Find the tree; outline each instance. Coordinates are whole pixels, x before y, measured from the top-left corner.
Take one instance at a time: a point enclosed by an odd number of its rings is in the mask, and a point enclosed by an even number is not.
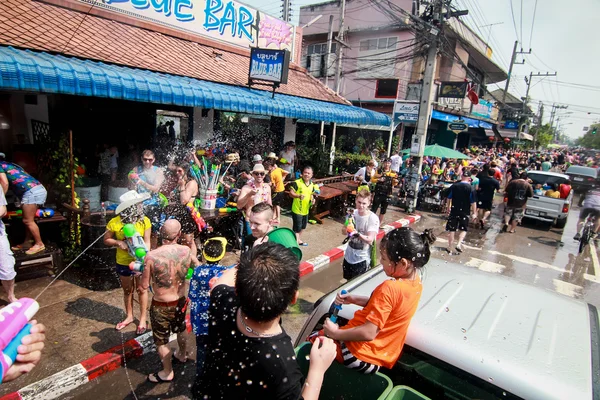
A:
[[[585,135],[577,140],[576,144],[580,146],[592,149],[600,149],[600,124],[594,124],[589,127],[589,130],[585,134]],[[596,133],[594,133],[594,129],[596,129]]]
[[[538,128],[537,126],[530,129],[530,134],[534,135],[534,136],[539,147],[545,148],[553,141],[554,137],[550,124],[546,124]]]

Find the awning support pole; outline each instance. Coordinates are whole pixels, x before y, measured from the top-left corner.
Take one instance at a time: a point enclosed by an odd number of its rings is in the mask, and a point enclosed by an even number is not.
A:
[[[391,149],[393,136],[396,126],[394,126],[394,121],[392,117],[391,121],[389,135],[387,150],[387,157],[389,158],[391,155]]]
[[[331,148],[330,153],[329,175],[333,175],[333,166],[335,155],[335,148],[336,132],[337,124],[333,122],[332,137]]]
[[[326,142],[324,136],[324,121],[321,121],[320,126],[320,141],[323,152],[325,151],[325,144]]]

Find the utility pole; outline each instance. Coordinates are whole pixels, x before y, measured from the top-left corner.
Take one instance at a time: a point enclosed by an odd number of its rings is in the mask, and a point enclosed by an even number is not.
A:
[[[535,73],[531,72],[528,80],[525,76],[525,81],[527,85],[527,87],[525,99],[523,108],[523,112],[525,112],[529,99],[529,93],[531,86],[532,81],[532,77],[544,77],[557,76],[557,72],[555,72],[551,74],[546,72],[547,73]]]
[[[327,42],[327,48],[324,60],[325,66],[325,79],[324,83],[327,88],[328,85],[329,76],[328,69],[329,69],[330,57],[332,46],[333,30],[333,26],[334,16],[330,14],[329,19],[329,26]]]
[[[291,0],[283,0],[283,6],[282,15],[282,19],[287,22],[290,22],[291,16]]]
[[[537,123],[537,129],[534,135],[532,136],[534,137],[533,144],[533,148],[535,151],[537,144],[537,136],[542,125],[542,121],[544,109],[543,103],[540,100],[538,108]]]
[[[412,140],[410,154],[413,158],[413,163],[409,177],[410,181],[409,192],[413,193],[412,198],[408,199],[408,212],[412,213],[416,208],[422,168],[424,152],[432,106],[435,96],[434,90],[435,88],[434,82],[437,59],[439,36],[441,29],[433,28],[427,30],[426,37],[429,42],[429,47],[426,60],[420,101],[418,118],[416,126],[416,130]],[[434,18],[436,14],[442,28],[443,22],[443,0],[437,0],[435,5]]]
[[[505,112],[506,97],[508,92],[510,82],[512,75],[513,66],[516,64],[524,64],[525,62],[524,60],[520,62],[515,61],[518,54],[531,54],[531,50],[528,52],[518,51],[517,52],[518,41],[515,41],[512,54],[507,78],[505,88],[502,97],[502,112],[498,119],[502,122],[502,117],[504,116]]]
[[[337,40],[338,44],[336,72],[336,80],[335,91],[338,95],[340,90],[341,85],[342,65],[342,51],[344,35],[344,22],[345,14],[346,0],[341,0],[340,19]]]

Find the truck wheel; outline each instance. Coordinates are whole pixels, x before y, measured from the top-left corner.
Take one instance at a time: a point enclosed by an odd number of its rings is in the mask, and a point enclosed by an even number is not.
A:
[[[563,218],[565,219],[557,219],[555,226],[555,227],[559,229],[563,229],[566,225],[567,221],[567,218]]]

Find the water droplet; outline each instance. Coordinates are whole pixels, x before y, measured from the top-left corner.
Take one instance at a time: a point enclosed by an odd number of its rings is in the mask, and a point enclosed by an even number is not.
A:
[[[467,337],[465,336],[464,335],[463,340],[467,340]]]
[[[247,385],[252,385],[252,381],[250,380],[248,380],[246,381]]]
[[[265,356],[265,358],[269,359],[271,356],[271,354],[270,353],[266,353]]]
[[[466,329],[462,328],[461,327],[461,331],[464,333],[466,333]]]
[[[495,380],[491,377],[488,378],[490,382],[493,382]]]
[[[446,312],[449,312],[449,308],[447,306],[445,309]]]

